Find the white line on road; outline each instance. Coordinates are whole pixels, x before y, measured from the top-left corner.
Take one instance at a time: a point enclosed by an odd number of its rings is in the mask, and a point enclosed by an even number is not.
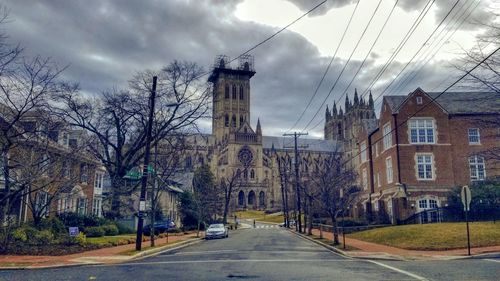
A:
[[[169,261],[147,262],[129,263],[115,264],[111,266],[120,266],[143,265],[168,264],[178,264],[201,263],[245,263],[249,262],[260,263],[277,262],[281,263],[298,262],[315,262],[313,263],[322,262],[352,262],[355,260],[341,259],[286,259],[288,260],[280,259],[244,259],[234,260],[224,259],[222,260],[199,260],[177,261]]]
[[[490,259],[483,259],[488,261],[500,263],[500,260]]]
[[[236,252],[236,250],[218,250],[214,251],[196,251],[182,252],[178,252],[173,255],[187,255],[204,254],[215,254],[231,252]]]
[[[421,281],[428,281],[428,279],[412,273],[395,267],[391,266],[375,261],[371,260],[367,260],[367,261],[375,264],[403,274],[411,277]]]

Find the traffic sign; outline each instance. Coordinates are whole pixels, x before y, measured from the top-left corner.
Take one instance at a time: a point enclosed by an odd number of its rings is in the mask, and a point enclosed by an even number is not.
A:
[[[470,210],[471,196],[471,192],[469,187],[467,186],[463,186],[461,193],[461,200],[462,202],[464,207],[464,211],[468,211]]]
[[[77,227],[69,227],[69,235],[70,237],[74,237],[78,236],[79,232],[79,228]]]

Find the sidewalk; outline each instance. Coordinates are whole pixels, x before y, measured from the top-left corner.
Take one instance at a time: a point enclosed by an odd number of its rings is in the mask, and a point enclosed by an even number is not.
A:
[[[0,256],[0,269],[14,268],[21,269],[56,267],[75,265],[96,264],[115,263],[135,259],[147,255],[153,254],[166,249],[183,245],[190,242],[199,241],[196,237],[196,232],[184,235],[168,236],[168,245],[166,237],[155,239],[155,248],[149,250],[150,241],[142,242],[143,251],[138,253],[134,253],[135,247],[135,243],[131,244],[105,248],[67,255],[61,256],[37,256],[15,255],[10,255]]]
[[[458,259],[467,257],[467,249],[461,249],[438,251],[432,251],[410,250],[372,243],[346,237],[345,240],[347,247],[355,248],[355,250],[341,251],[344,254],[352,257],[363,258],[373,258],[407,260],[417,260]],[[471,255],[474,256],[491,253],[500,253],[500,246],[492,246],[488,247],[481,247],[471,248]],[[323,231],[323,238],[330,240],[333,240],[333,233]],[[312,230],[313,235],[319,237],[321,232],[317,229]],[[339,236],[340,241],[342,242],[342,236]]]

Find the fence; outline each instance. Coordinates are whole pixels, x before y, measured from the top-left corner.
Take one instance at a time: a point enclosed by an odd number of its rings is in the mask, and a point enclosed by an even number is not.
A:
[[[342,226],[337,227],[338,233],[343,233],[347,234],[360,231],[366,230],[383,227],[389,226],[391,226],[387,224],[383,224],[381,225],[364,225],[360,226],[340,227]],[[335,228],[331,225],[323,224],[313,224],[313,229],[318,229],[320,232],[320,237],[323,238],[323,232],[328,232],[333,233],[333,228]]]
[[[422,224],[426,223],[447,222],[461,222],[465,221],[465,214],[462,208],[452,207],[441,207],[439,208],[426,210],[416,213],[409,217],[405,219],[397,221],[398,224]],[[494,206],[492,207],[472,207],[468,215],[470,221],[495,221],[500,220],[500,206]]]

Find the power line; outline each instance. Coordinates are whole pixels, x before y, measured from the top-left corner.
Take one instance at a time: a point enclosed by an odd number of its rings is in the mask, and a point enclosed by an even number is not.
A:
[[[404,46],[428,12],[436,0],[428,0],[428,1],[418,16],[414,21],[412,25],[398,45],[395,52],[391,55],[382,68],[373,79],[370,84],[363,92],[361,96],[363,97],[364,95],[379,78],[392,62],[394,59]],[[313,127],[308,130],[312,130],[321,124],[326,119],[322,119]],[[321,106],[318,110],[318,113],[321,109]],[[336,102],[340,102],[339,98]],[[312,122],[313,118],[310,123]]]
[[[260,42],[245,51],[233,59],[228,62],[230,63],[249,53],[260,46],[267,42],[279,34],[284,31],[297,22],[318,8],[328,1],[329,0],[324,0],[300,16],[284,27],[279,30]],[[194,78],[195,80],[200,78],[211,73],[211,71],[207,71],[202,73]]]
[[[341,71],[337,77],[333,85],[329,91],[327,95],[318,109],[312,118],[307,124],[302,131],[305,131],[316,117],[327,100],[333,91],[343,73],[344,72],[352,57],[364,36],[374,17],[379,8],[382,1],[383,0],[380,0],[376,8],[372,14],[369,21],[366,26],[356,44],[347,61],[344,65]]]
[[[424,66],[428,64],[436,55],[441,49],[444,45],[459,29],[470,16],[480,3],[480,0],[478,0],[473,8],[474,1],[469,3],[471,4],[457,17],[456,25],[448,30],[445,34],[434,47],[428,49],[429,51],[422,60],[419,60],[421,65],[418,65],[416,70],[408,72],[405,76],[404,80],[401,79],[399,85],[393,92],[399,91],[405,86],[411,83],[420,73]],[[460,17],[466,14],[471,7],[472,8],[469,12],[459,23]],[[446,27],[441,30],[441,34],[446,28]],[[467,5],[465,3],[463,7]]]
[[[380,98],[387,90],[398,78],[401,74],[410,64],[418,54],[432,37],[434,34],[444,22],[446,19],[451,13],[456,6],[461,0],[457,0],[455,3],[438,25],[428,37],[425,41],[420,47],[417,51],[412,57],[399,72],[395,78],[386,86],[382,92],[380,92],[374,101],[374,102]]]
[[[500,46],[487,56],[473,67],[473,68],[469,70],[444,90],[436,96],[430,99],[430,101],[425,104],[419,109],[409,116],[399,124],[395,123],[395,128],[384,134],[379,138],[374,141],[372,145],[373,145],[382,140],[386,136],[390,135],[398,128],[407,123],[410,119],[423,110],[450,89],[467,76],[469,75],[477,68],[491,57],[498,51],[500,50]],[[350,161],[357,157],[368,149],[368,147],[351,157],[342,164],[343,165],[347,164]]]
[[[308,103],[299,117],[295,123],[287,132],[291,131],[294,127],[295,128],[300,121],[311,104],[324,80],[333,62],[342,43],[353,18],[356,11],[358,7],[360,0],[358,0],[354,9],[350,17],[347,25],[343,32],[342,36],[330,61],[326,69],[315,90]]]

